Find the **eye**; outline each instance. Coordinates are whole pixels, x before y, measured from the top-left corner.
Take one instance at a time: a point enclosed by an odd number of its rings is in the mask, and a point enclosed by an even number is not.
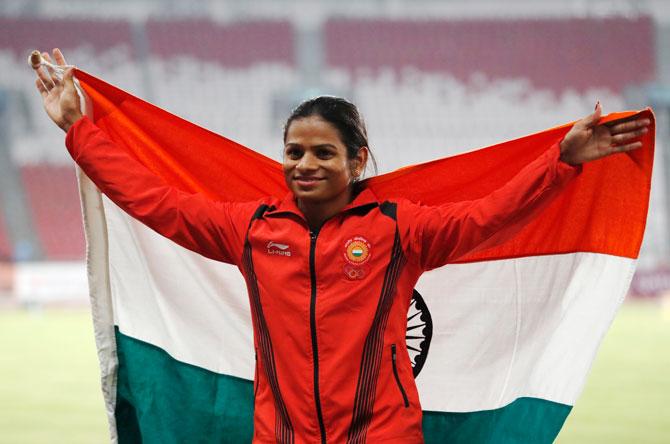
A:
[[[331,150],[323,148],[321,148],[317,150],[317,156],[321,159],[328,159],[332,158],[334,154]]]
[[[296,147],[288,147],[285,152],[286,157],[292,160],[297,160],[301,158],[303,154],[302,150]]]

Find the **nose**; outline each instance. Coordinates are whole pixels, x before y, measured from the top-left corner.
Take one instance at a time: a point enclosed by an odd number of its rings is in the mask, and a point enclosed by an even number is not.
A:
[[[300,172],[308,172],[317,170],[319,166],[318,164],[318,160],[315,156],[308,152],[300,158],[300,160],[296,166],[296,169]]]

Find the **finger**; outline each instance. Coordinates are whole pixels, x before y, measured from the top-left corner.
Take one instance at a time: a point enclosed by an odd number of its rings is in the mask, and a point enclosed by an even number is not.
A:
[[[621,152],[625,152],[640,148],[643,146],[642,142],[638,141],[636,142],[635,142],[623,145],[613,146],[612,148],[612,152],[614,153]]]
[[[612,135],[639,130],[637,129],[648,127],[652,122],[648,119],[638,119],[634,120],[616,124],[610,127],[610,131]]]
[[[596,104],[595,109],[593,113],[585,117],[578,122],[581,126],[588,128],[594,127],[598,122],[602,114],[602,107],[599,101]]]
[[[54,58],[57,64],[60,65],[67,65],[66,61],[60,49],[56,47],[53,51]]]
[[[39,68],[42,62],[42,57],[40,52],[36,50],[35,50],[33,51],[32,51],[29,57],[29,63],[32,68],[35,69]]]
[[[35,70],[35,71],[38,77],[41,81],[46,89],[50,90],[55,87],[55,84],[52,79],[50,75],[46,72],[44,67],[41,67]]]
[[[60,82],[60,79],[55,74],[53,68],[45,64],[44,66],[43,64],[43,69],[47,72],[51,79],[55,86],[56,85]],[[43,51],[42,56],[44,62],[48,63],[52,63],[52,61],[48,53]]]
[[[54,84],[56,85],[60,84],[61,80],[60,76],[55,71],[51,66],[45,65],[46,68]],[[44,52],[42,54],[45,61],[51,64],[53,63],[48,53]]]
[[[42,97],[45,98],[48,96],[48,91],[43,82],[39,78],[35,80],[36,86]]]
[[[612,145],[621,145],[631,140],[636,139],[642,136],[648,132],[648,128],[645,127],[632,131],[618,134],[612,137]]]
[[[66,69],[63,76],[63,81],[65,85],[65,89],[75,89],[74,80],[74,68],[72,67],[67,69]]]
[[[72,94],[77,95],[76,88],[74,82],[74,66],[66,70],[63,77],[64,89],[64,94]]]

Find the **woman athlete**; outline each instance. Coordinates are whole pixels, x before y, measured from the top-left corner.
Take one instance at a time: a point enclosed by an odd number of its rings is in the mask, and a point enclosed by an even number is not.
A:
[[[439,267],[474,249],[486,247],[512,234],[581,170],[581,163],[641,147],[637,139],[648,131],[648,118],[600,126],[601,106],[597,104],[594,113],[578,121],[568,133],[499,190],[479,200],[433,207],[423,206],[404,199],[381,201],[359,180],[371,156],[364,124],[355,106],[341,98],[321,97],[302,103],[287,120],[284,133],[283,172],[290,191],[284,199],[269,197],[246,203],[217,202],[172,188],[118,147],[82,113],[73,81],[73,69],[67,70],[62,80],[50,71],[38,70],[36,84],[49,117],[67,133],[66,144],[73,158],[104,194],[128,213],[166,237],[209,258],[237,265],[245,278],[250,299],[257,364],[255,380],[254,443],[348,442],[423,443],[421,408],[405,343],[407,311],[414,285],[424,271]],[[66,64],[60,51],[54,50],[56,64]]]

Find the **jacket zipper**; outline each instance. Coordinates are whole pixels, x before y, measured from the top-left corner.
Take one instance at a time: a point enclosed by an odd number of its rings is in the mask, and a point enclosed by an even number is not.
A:
[[[317,415],[320,429],[321,443],[326,444],[326,435],[320,400],[319,383],[318,350],[316,331],[316,291],[315,250],[318,231],[310,231],[310,256],[309,260],[310,270],[311,292],[310,307],[310,326],[313,357],[314,379],[314,395]]]
[[[409,401],[406,393],[402,385],[398,374],[396,360],[397,362],[396,345],[394,344],[391,345],[392,363],[393,373],[397,384],[400,391],[402,395],[405,408],[409,407]]]
[[[257,349],[254,350],[255,364],[255,378],[254,399],[254,403],[256,398],[257,393],[260,383],[259,379],[260,377],[258,370],[258,364]]]

